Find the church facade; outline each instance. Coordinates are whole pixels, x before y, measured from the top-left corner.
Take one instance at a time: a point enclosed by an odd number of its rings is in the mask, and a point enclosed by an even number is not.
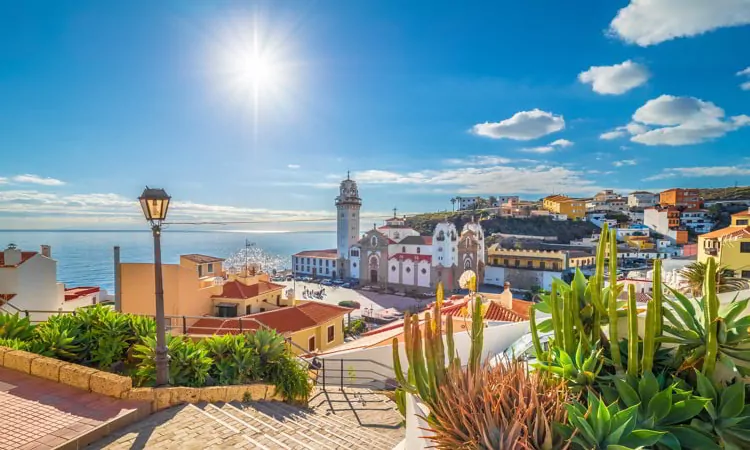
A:
[[[455,225],[446,220],[437,224],[431,235],[422,235],[417,231],[407,226],[404,218],[397,217],[396,212],[380,226],[374,225],[372,229],[360,234],[360,211],[362,202],[356,182],[347,174],[347,178],[341,181],[335,204],[337,211],[337,249],[304,251],[292,256],[292,263],[295,273],[310,274],[315,278],[338,278],[355,281],[364,286],[407,292],[433,292],[440,281],[448,291],[459,288],[458,281],[463,271],[470,270],[476,272],[479,280],[484,280],[486,256],[484,231],[479,223],[472,221],[466,224],[459,234]]]

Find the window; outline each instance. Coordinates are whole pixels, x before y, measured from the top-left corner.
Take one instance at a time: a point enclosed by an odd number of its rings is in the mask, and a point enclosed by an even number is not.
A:
[[[520,260],[516,259],[514,263],[515,267],[519,267],[520,265]]]
[[[308,351],[310,352],[314,352],[316,348],[315,341],[315,336],[311,336],[308,341]]]
[[[352,264],[353,268],[356,268],[357,267],[357,263],[355,262],[353,263]]]
[[[327,327],[327,343],[330,343],[334,341],[335,337],[335,330],[334,325],[331,325]]]
[[[352,213],[352,217],[356,217],[356,214],[354,213]]]
[[[207,271],[208,273],[212,273],[213,271],[213,264],[211,263],[210,262],[207,266]]]
[[[404,246],[402,246],[402,253],[406,253],[406,247]]]
[[[546,269],[545,268],[545,263],[543,260],[541,263],[540,261],[539,268],[542,270]]]
[[[411,268],[407,266],[406,269],[406,273],[410,273],[411,272]]]
[[[377,246],[378,241],[377,240],[376,236],[372,236],[371,238],[371,242],[370,243],[372,247]]]
[[[740,245],[740,252],[743,253],[750,253],[750,242],[741,242]]]
[[[395,265],[391,267],[391,269],[394,273],[396,271],[396,267]]]
[[[736,223],[738,226],[743,225],[747,225],[749,224],[749,220],[747,219],[738,219],[736,222]]]
[[[276,300],[276,304],[279,305],[280,303],[280,295],[277,295]]]
[[[418,246],[416,251],[418,255],[419,254],[421,253],[421,248],[419,247]]]
[[[326,272],[327,276],[330,272],[330,270],[327,266],[325,274]]]
[[[421,272],[423,275],[427,273],[427,271],[424,267],[423,269],[422,267]]]
[[[554,261],[552,266],[553,270],[557,271],[558,269],[558,264],[559,263],[555,262]]]
[[[750,270],[745,270],[741,271],[741,277],[744,278],[750,278]]]
[[[504,259],[503,261],[503,265],[508,266],[509,266],[509,261],[508,259]]]
[[[527,267],[529,268],[533,268],[533,261],[527,261]]]
[[[261,307],[260,310],[260,312],[264,312],[267,310],[263,307]]]
[[[359,250],[355,248],[354,248],[352,249],[351,250],[351,256],[354,257],[359,257]]]

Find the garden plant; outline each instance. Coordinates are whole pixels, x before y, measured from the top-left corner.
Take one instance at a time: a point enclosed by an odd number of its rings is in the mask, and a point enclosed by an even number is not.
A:
[[[62,314],[49,317],[46,321],[36,325],[17,314],[0,314],[0,346],[27,351],[103,370],[131,376],[136,386],[153,386],[157,376],[154,362],[156,341],[156,325],[153,318],[119,313],[101,304],[77,309],[74,314]],[[166,335],[169,358],[169,385],[197,387],[215,385],[231,385],[258,382],[269,382],[287,400],[306,401],[311,390],[306,370],[291,352],[283,337],[273,330],[263,329],[254,332],[236,335],[219,335],[195,341],[185,336]]]
[[[394,365],[401,387],[398,397],[402,406],[406,392],[418,396],[430,411],[425,417],[433,434],[429,438],[437,448],[634,449],[750,449],[750,402],[746,393],[750,372],[750,299],[735,298],[720,305],[717,286],[723,275],[713,258],[707,259],[700,297],[691,298],[661,284],[661,260],[654,261],[652,300],[638,304],[632,284],[626,290],[617,280],[616,233],[604,227],[597,250],[595,272],[588,278],[577,270],[570,284],[556,279],[550,292],[539,294],[542,300],[530,309],[530,325],[535,358],[530,363],[502,360],[493,366],[480,362],[482,339],[482,310],[479,295],[473,303],[470,332],[472,343],[470,363],[465,366],[455,357],[451,320],[447,320],[444,342],[439,298],[421,328],[417,317],[406,318],[404,339],[409,367],[403,373],[397,344],[394,340]],[[535,403],[533,415],[525,407]]]

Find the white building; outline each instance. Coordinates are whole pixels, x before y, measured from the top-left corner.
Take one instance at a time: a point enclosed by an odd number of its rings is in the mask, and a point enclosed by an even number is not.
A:
[[[623,240],[627,236],[650,236],[650,229],[646,225],[640,224],[633,224],[626,228],[616,228],[617,240]]]
[[[79,307],[91,305],[96,303],[107,297],[106,291],[102,290],[98,287],[90,287],[66,288],[63,283],[58,283],[56,277],[56,268],[57,262],[51,258],[51,250],[49,246],[41,246],[41,252],[29,251],[23,251],[11,245],[0,253],[0,310],[10,313],[21,311],[30,311],[30,316],[33,321],[40,321],[46,319],[51,313],[59,311],[72,311]]]
[[[477,203],[483,200],[487,203],[488,206],[497,208],[510,203],[519,203],[519,196],[497,196],[492,198],[493,202],[490,202],[490,198],[485,198],[476,196],[478,197],[455,197],[456,203],[458,210],[469,210],[474,208]]]
[[[335,279],[341,272],[337,273],[337,269],[338,253],[336,249],[329,249],[327,250],[320,250],[302,251],[292,256],[292,270],[295,276],[301,275],[316,278],[330,278]]]
[[[680,222],[682,226],[689,228],[699,234],[705,233],[709,231],[713,228],[713,222],[709,217],[709,212],[705,209],[688,208],[682,211],[680,217]]]
[[[647,208],[655,206],[659,203],[659,194],[652,193],[647,191],[636,191],[628,194],[628,206],[631,207]]]

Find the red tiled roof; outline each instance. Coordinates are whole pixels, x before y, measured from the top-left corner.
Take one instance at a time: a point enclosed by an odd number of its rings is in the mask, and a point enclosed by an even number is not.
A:
[[[748,211],[744,211],[730,215],[733,217],[750,217],[750,210],[746,210]]]
[[[80,287],[66,288],[64,296],[65,301],[74,300],[84,296],[100,292],[100,287],[85,287]]]
[[[399,253],[389,256],[389,259],[408,260],[416,260],[420,262],[422,261],[431,262],[432,255],[411,253]]]
[[[710,232],[704,234],[699,237],[703,238],[724,238],[722,239],[731,238],[741,238],[750,237],[750,226],[736,226],[732,227],[728,227]]]
[[[21,259],[19,263],[14,265],[6,265],[5,262],[4,254],[1,250],[0,253],[0,267],[16,267],[23,263],[34,256],[38,254],[38,252],[21,252]]]
[[[8,302],[16,296],[16,294],[15,293],[12,293],[8,294],[0,294],[0,306],[1,306]]]
[[[250,285],[246,285],[236,280],[226,282],[223,286],[221,294],[213,295],[212,298],[246,299],[255,297],[266,292],[274,290],[283,289],[285,286],[261,280],[256,283]]]
[[[646,303],[652,299],[651,295],[646,293],[638,292],[634,295],[636,295],[636,302],[642,303]],[[624,291],[619,294],[618,299],[621,300],[628,300],[628,291]]]
[[[198,254],[189,254],[185,255],[181,255],[181,257],[196,263],[200,264],[218,262],[222,262],[226,259],[206,255]]]
[[[399,244],[410,245],[432,245],[432,236],[426,236],[418,235],[416,236],[408,236],[400,241]]]
[[[292,256],[308,257],[325,258],[335,259],[337,256],[337,249],[327,249],[325,250],[313,250],[298,252]]]
[[[522,322],[528,320],[520,314],[499,304],[498,302],[490,301],[484,316],[485,320],[495,321],[516,322]],[[462,302],[445,308],[441,311],[443,315],[460,316],[463,308],[466,307],[468,302]]]
[[[270,311],[243,316],[239,318],[222,319],[212,318],[204,318],[200,319],[188,329],[188,334],[210,335],[215,334],[238,334],[241,328],[243,332],[262,328],[258,322],[281,333],[294,332],[317,326],[349,313],[354,309],[312,301],[295,306],[282,308]],[[242,319],[242,327],[240,327],[240,319]]]

